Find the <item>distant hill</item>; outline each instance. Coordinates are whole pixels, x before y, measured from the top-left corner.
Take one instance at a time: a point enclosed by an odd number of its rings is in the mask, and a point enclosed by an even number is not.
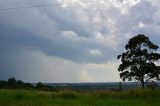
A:
[[[94,89],[92,90],[97,89],[107,90],[112,89],[119,89],[121,85],[122,89],[126,89],[138,87],[142,86],[139,84],[141,83],[131,82],[108,82],[104,83],[104,82],[102,83],[44,83],[44,85],[53,86],[51,87],[58,88],[64,88],[79,89]]]

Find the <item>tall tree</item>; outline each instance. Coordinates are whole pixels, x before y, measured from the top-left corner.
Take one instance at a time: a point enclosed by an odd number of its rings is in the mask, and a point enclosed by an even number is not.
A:
[[[129,40],[128,45],[127,43],[125,47],[126,51],[126,52],[123,53],[116,58],[121,59],[121,63],[122,62],[119,66],[118,70],[120,73],[120,79],[121,77],[124,82],[127,78],[130,81],[135,80],[140,81],[142,85],[143,88],[147,82],[151,80],[159,80],[160,78],[160,66],[158,66],[154,63],[160,59],[160,55],[157,51],[157,50],[159,47],[150,41],[148,37],[142,34],[140,34],[136,36],[130,39]]]

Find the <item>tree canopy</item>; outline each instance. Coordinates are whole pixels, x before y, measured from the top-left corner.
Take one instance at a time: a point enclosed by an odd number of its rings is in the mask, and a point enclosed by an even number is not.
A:
[[[119,66],[118,70],[120,73],[120,78],[122,78],[124,82],[127,78],[130,81],[135,80],[140,81],[142,85],[143,88],[147,82],[151,80],[159,80],[160,78],[160,66],[158,66],[154,63],[156,62],[160,59],[160,55],[157,51],[157,50],[159,47],[155,44],[150,41],[148,37],[142,34],[137,34],[139,35],[132,37],[134,38],[129,39],[128,44],[127,43],[125,47],[126,51],[120,55],[118,55],[118,59],[120,59],[122,63]]]

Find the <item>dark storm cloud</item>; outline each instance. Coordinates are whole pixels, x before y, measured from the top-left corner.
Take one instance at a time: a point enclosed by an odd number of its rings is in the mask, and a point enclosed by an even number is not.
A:
[[[79,5],[64,7],[61,5],[57,5],[45,8],[41,8],[19,9],[15,10],[1,11],[0,20],[0,29],[1,33],[0,37],[1,43],[5,42],[14,43],[28,47],[31,47],[39,50],[48,55],[55,56],[71,60],[77,62],[94,62],[98,63],[102,61],[103,62],[107,60],[109,61],[120,51],[116,51],[113,49],[119,50],[119,45],[123,44],[121,40],[129,39],[123,35],[134,35],[140,32],[145,33],[149,35],[156,33],[150,30],[155,26],[152,24],[154,21],[153,17],[159,8],[158,9],[153,6],[150,1],[139,1],[139,3],[133,6],[132,5],[134,0],[130,1],[127,6],[127,1],[117,1],[117,2],[104,1],[104,3],[111,2],[108,4],[93,3],[95,10],[92,6],[88,5],[84,8]],[[36,5],[53,3],[57,3],[59,1],[46,0],[48,1],[28,1],[24,0],[19,2],[13,1],[1,1],[1,4],[5,4],[0,8],[17,7],[21,7],[31,5]],[[74,32],[79,40],[63,38],[65,37],[62,34],[63,31],[70,31]],[[89,54],[89,50],[98,50],[104,54],[108,55],[96,57]],[[100,33],[102,38],[97,37],[97,33]],[[65,2],[71,2],[70,0]],[[127,7],[129,4],[131,7]],[[120,20],[124,17],[124,20]],[[77,4],[80,2],[75,2]],[[143,26],[138,26],[141,24]],[[137,28],[142,27],[144,28]]]

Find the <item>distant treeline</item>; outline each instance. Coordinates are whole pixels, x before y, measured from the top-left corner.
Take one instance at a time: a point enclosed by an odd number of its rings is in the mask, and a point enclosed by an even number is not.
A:
[[[6,81],[4,80],[0,80],[0,89],[31,89],[52,91],[67,90],[65,89],[72,90],[123,90],[132,88],[136,88],[140,86],[138,85],[137,87],[137,84],[133,82],[127,83],[118,82],[116,83],[104,83],[96,84],[98,83],[92,84],[77,84],[79,83],[75,84],[64,84],[66,83],[58,84],[50,84],[39,82],[35,84],[31,83],[26,83],[20,80],[16,80],[16,78],[12,77],[14,78],[10,78]],[[151,88],[156,88],[160,87],[157,85],[160,83],[151,82],[146,84],[146,87]]]
[[[0,80],[0,89],[50,89],[53,87],[45,85],[41,82],[38,82],[34,87],[34,85],[30,83],[26,83],[20,80],[16,80],[16,78],[12,77],[14,78],[10,78],[6,81],[4,80]]]
[[[59,84],[54,86],[51,84],[50,84],[39,82],[35,84],[36,83],[26,83],[20,80],[16,80],[16,78],[12,77],[13,78],[9,78],[6,82],[5,80],[0,80],[0,89],[37,89],[51,91],[66,90],[66,89],[71,90],[122,90],[122,84],[121,82],[116,84],[113,83],[109,84],[95,84],[97,83],[93,84],[77,84],[79,83],[75,84]]]

